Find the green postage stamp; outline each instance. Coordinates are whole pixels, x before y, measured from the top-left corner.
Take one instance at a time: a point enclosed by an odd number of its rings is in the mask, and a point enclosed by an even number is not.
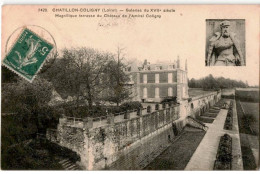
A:
[[[30,30],[26,28],[24,28],[22,32],[18,37],[18,38],[6,56],[3,61],[3,64],[8,68],[20,76],[29,81],[32,82],[33,80],[44,63],[45,60],[50,52],[53,48],[53,45],[49,43]]]

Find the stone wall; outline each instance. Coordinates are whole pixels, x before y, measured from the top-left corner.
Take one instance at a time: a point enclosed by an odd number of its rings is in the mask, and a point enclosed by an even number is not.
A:
[[[159,110],[151,113],[144,112],[138,117],[131,117],[119,122],[114,122],[114,119],[109,118],[108,124],[101,125],[98,127],[93,127],[93,122],[77,121],[74,121],[72,125],[66,118],[61,118],[58,127],[56,137],[56,142],[78,153],[81,157],[81,162],[83,167],[88,170],[108,169],[120,170],[137,169],[141,169],[151,162],[154,158],[162,152],[187,124],[192,124],[196,127],[203,129],[205,128],[199,124],[200,123],[188,118],[189,115],[193,117],[196,113],[208,108],[216,103],[220,98],[222,94],[215,92],[212,93],[190,101],[186,100],[182,101],[179,106],[170,107],[167,105],[165,109],[161,109],[161,104]],[[49,137],[54,137],[56,136],[51,136],[51,131],[49,131]]]
[[[119,152],[117,155],[118,158],[108,167],[111,170],[139,170],[143,168],[155,159],[155,157],[162,153],[170,144],[174,137],[175,137],[173,133],[171,124],[169,124],[159,129],[155,132],[146,137],[136,141],[135,143],[130,146],[125,148],[124,150]]]
[[[155,137],[154,141],[154,145],[152,142],[149,146],[146,146],[148,149],[153,146],[155,150],[160,146],[156,143],[163,144],[167,142],[168,135],[173,138],[174,137],[167,133],[167,136],[163,138],[167,141],[159,142],[155,141],[159,135],[162,136],[161,134],[165,134],[165,131],[158,131],[163,130],[168,126],[175,120],[179,119],[179,114],[178,107],[171,107],[164,110],[160,110],[155,112],[121,122],[110,125],[92,129],[89,130],[89,145],[88,147],[91,152],[89,156],[94,163],[88,165],[92,167],[88,169],[99,169],[112,166],[112,168],[119,168],[115,166],[119,166],[124,169],[128,168],[127,166],[123,167],[122,164],[120,165],[117,163],[125,163],[125,165],[130,164],[126,161],[130,160],[133,156],[132,154],[127,154],[131,151],[138,147],[139,150],[144,148],[143,143],[147,141],[147,137]],[[143,158],[151,153],[152,149],[148,151],[143,151],[143,155],[139,156],[140,160],[143,160]],[[137,169],[142,165],[138,163],[134,165],[130,167]],[[169,127],[166,132],[172,131]],[[126,158],[126,156],[131,156],[131,158]],[[125,161],[121,159],[123,159],[127,160]]]
[[[163,147],[173,139],[172,122],[179,119],[179,106],[169,107],[134,118],[125,120],[117,123],[112,122],[103,126],[94,128],[81,126],[77,127],[77,125],[87,125],[86,123],[78,124],[69,124],[66,122],[66,118],[60,118],[60,122],[58,126],[56,139],[59,144],[68,148],[78,153],[81,157],[81,161],[84,168],[90,170],[100,169],[108,167],[115,168],[116,170],[119,161],[126,164],[128,164],[126,156],[132,156],[128,159],[134,159],[135,157],[128,153],[132,151],[138,154],[142,151],[142,155],[139,156],[139,160],[132,168],[138,169],[145,164],[142,160],[146,157],[155,153],[159,153],[158,149],[163,150]],[[122,157],[127,161],[123,162]],[[158,137],[162,141],[158,141]]]
[[[193,98],[192,99],[189,103],[188,109],[189,109],[187,113],[191,116],[195,118],[197,116],[202,114],[203,113],[216,103],[221,99],[221,92],[213,92],[205,95],[197,96]]]
[[[60,144],[78,153],[82,153],[84,150],[84,140],[85,142],[84,133],[85,133],[83,129],[81,128],[76,127],[72,127],[69,125],[63,125],[59,124],[57,130],[57,140],[59,143]]]
[[[54,142],[58,142],[57,135],[57,130],[55,129],[49,129],[51,128],[47,129],[46,134],[46,138],[51,141]]]

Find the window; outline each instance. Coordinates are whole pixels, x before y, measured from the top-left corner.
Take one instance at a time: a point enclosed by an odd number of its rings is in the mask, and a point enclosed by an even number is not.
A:
[[[147,81],[147,74],[143,74],[143,83],[145,83],[146,85]]]
[[[155,98],[159,98],[159,88],[157,88],[159,87],[155,88]]]
[[[159,83],[159,74],[155,74],[155,83]]]
[[[173,96],[172,93],[172,87],[169,87],[168,90],[168,96]]]
[[[162,70],[162,66],[156,66],[156,70]]]
[[[172,83],[172,73],[168,73],[168,83]]]
[[[147,88],[143,88],[143,98],[147,98]]]

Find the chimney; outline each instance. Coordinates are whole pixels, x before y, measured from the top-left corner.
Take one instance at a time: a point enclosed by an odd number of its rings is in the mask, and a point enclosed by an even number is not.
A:
[[[187,58],[185,61],[185,69],[187,72]]]
[[[177,68],[180,68],[180,61],[179,56],[178,54],[177,61]]]
[[[144,63],[143,65],[147,65],[147,58],[146,60],[145,58]]]

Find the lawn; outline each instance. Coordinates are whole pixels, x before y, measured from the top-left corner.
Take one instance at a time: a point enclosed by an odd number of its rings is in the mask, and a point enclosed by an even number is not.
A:
[[[188,91],[189,97],[194,97],[205,94],[213,92],[216,92],[214,91],[204,91],[203,89],[199,88],[189,88]]]
[[[203,131],[195,131],[193,132],[184,130],[184,131],[177,141],[173,142],[171,146],[168,148],[151,163],[143,169],[146,170],[184,170],[190,159],[200,143],[206,133]]]
[[[231,89],[233,88],[229,89],[222,89],[221,91],[222,95],[228,96],[229,95],[235,95],[235,89]]]
[[[199,116],[197,116],[196,119],[198,119],[198,120],[203,122],[206,123],[213,123],[214,119],[213,118],[211,119],[212,118],[207,118]]]
[[[251,115],[253,116],[253,120],[250,125],[250,126],[254,132],[258,135],[259,135],[259,103],[245,102],[241,102],[241,106],[242,106],[245,113],[245,115]]]
[[[246,135],[254,135],[255,132],[252,132],[249,127],[250,126],[252,125],[258,128],[258,124],[254,123],[252,124],[248,123],[248,122],[247,118],[246,120],[243,114],[242,107],[241,107],[243,104],[244,111],[247,113],[255,114],[258,106],[255,105],[255,103],[242,102],[240,106],[240,104],[239,101],[236,101],[237,111],[239,125],[240,141],[241,145],[242,155],[244,170],[255,170],[256,168],[255,162],[255,158],[252,151],[252,147],[250,147],[251,141],[250,143]],[[259,117],[257,118],[258,122],[259,122]],[[253,115],[256,116],[256,115],[257,114]],[[252,130],[253,128],[253,126],[252,126]]]

